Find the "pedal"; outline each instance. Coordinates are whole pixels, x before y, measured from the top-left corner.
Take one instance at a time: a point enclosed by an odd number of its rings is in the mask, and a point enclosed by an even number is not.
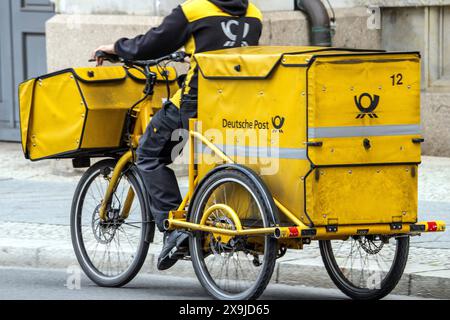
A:
[[[175,248],[169,253],[169,258],[172,259],[181,260],[185,258],[185,257],[189,255],[189,250],[190,249],[186,248],[181,249]]]

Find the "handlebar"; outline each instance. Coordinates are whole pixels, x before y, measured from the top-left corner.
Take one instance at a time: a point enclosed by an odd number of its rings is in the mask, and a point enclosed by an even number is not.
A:
[[[157,74],[151,71],[150,67],[156,66],[165,61],[179,62],[183,62],[188,55],[184,52],[176,52],[166,56],[157,59],[147,60],[127,60],[122,58],[117,55],[109,54],[100,50],[95,53],[96,60],[95,58],[88,61],[93,62],[100,58],[104,60],[113,63],[123,63],[127,68],[141,69],[140,71],[145,75],[146,79],[146,83],[144,91],[145,95],[144,99],[149,96],[153,95],[154,91],[154,87],[156,83],[157,79]],[[132,111],[143,100],[142,99],[131,108]],[[168,85],[168,95],[170,98],[170,89]]]
[[[157,59],[147,60],[127,60],[122,58],[117,55],[109,54],[102,51],[97,51],[95,54],[96,58],[101,58],[106,61],[113,63],[122,63],[135,66],[142,67],[150,67],[155,66],[165,61],[184,62],[185,58],[188,57],[186,53],[181,51],[177,52],[171,54]],[[96,62],[95,58],[88,61],[91,62]]]

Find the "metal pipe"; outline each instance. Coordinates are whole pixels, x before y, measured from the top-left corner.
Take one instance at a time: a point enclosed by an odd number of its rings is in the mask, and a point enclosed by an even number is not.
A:
[[[429,221],[427,222],[419,222],[414,225],[418,226],[422,226],[423,231],[420,232],[445,232],[446,230],[446,222],[442,221]]]
[[[239,236],[248,236],[252,235],[257,236],[274,235],[276,228],[261,228],[238,230],[232,230],[203,225],[188,222],[181,220],[165,220],[165,229],[169,231],[171,230],[180,229],[195,231],[199,231],[208,232],[216,234],[230,236],[234,237]]]
[[[228,214],[228,216],[232,219],[234,224],[235,224],[235,229],[238,231],[243,230],[241,222],[239,217],[237,213],[230,207],[226,205],[222,204],[217,204],[212,206],[204,213],[200,225],[206,225],[208,219],[215,211],[220,210],[218,211],[223,211]]]
[[[301,229],[310,229],[303,223],[291,212],[278,200],[275,198],[274,197],[274,201],[278,209],[292,222],[298,227]]]
[[[112,177],[109,183],[108,188],[106,192],[105,198],[102,202],[99,215],[102,221],[107,221],[107,207],[110,203],[112,197],[115,191],[116,191],[117,185],[125,167],[131,162],[133,161],[133,154],[130,150],[122,156],[116,165],[114,169]]]
[[[445,222],[441,221],[435,221],[433,222],[421,222],[414,224],[403,224],[401,229],[392,228],[392,224],[380,224],[358,225],[350,225],[336,226],[333,232],[328,227],[318,227],[310,229],[304,229],[297,227],[282,227],[276,228],[274,234],[276,239],[297,238],[310,238],[316,240],[339,239],[343,239],[357,235],[363,236],[372,235],[394,235],[436,232],[444,232],[446,228]],[[422,226],[422,228],[417,228]]]
[[[189,166],[189,190],[188,194],[190,199],[192,199],[195,189],[195,184],[194,186],[196,172],[195,171],[195,137],[190,133],[195,132],[196,123],[196,119],[190,119],[189,124],[189,157],[190,161]]]
[[[234,161],[229,157],[221,150],[208,140],[206,137],[199,133],[194,131],[191,131],[190,134],[201,141],[208,147],[218,156],[225,162],[229,164],[234,164]]]
[[[305,13],[310,23],[310,42],[312,46],[332,47],[332,34],[330,22],[330,17],[327,10],[325,6],[321,0],[296,0],[297,8]]]
[[[192,129],[194,122],[190,123],[191,128],[190,134],[192,141],[194,138],[198,139],[208,147],[218,156],[225,162],[230,164],[234,164],[235,162],[222,151],[218,148],[212,143],[204,136],[200,133],[193,130]],[[308,227],[303,223],[292,213],[279,201],[274,197],[274,201],[279,210],[290,220],[297,226],[302,229],[308,229]]]
[[[133,202],[135,198],[135,193],[132,187],[130,187],[128,192],[127,197],[122,210],[121,217],[123,219],[128,219]]]

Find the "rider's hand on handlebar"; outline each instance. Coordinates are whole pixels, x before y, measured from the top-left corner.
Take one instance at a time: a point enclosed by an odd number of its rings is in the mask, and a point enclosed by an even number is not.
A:
[[[100,57],[98,57],[96,53],[100,51],[105,52],[103,53],[114,55],[116,54],[114,46],[114,44],[109,44],[111,45],[103,45],[99,47],[94,51],[92,55],[92,59],[96,61],[97,65],[98,66],[102,66],[104,61],[104,58]]]

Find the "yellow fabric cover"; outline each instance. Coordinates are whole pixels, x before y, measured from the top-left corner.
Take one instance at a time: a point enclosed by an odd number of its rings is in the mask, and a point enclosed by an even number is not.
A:
[[[78,68],[74,70],[76,77],[80,80],[84,82],[93,82],[110,81],[114,81],[125,80],[127,76],[126,71],[122,68],[114,66],[107,66],[99,68],[95,67],[89,68],[90,67],[84,68]]]
[[[73,158],[79,156],[82,151],[89,155],[98,150],[114,150],[122,147],[122,137],[127,112],[134,104],[142,98],[145,84],[144,79],[136,72],[126,70],[121,65],[111,67],[100,67],[69,69],[25,82],[19,86],[21,131],[24,153],[32,160],[38,160],[52,158]],[[166,84],[163,77],[154,69],[158,76],[158,81],[155,87],[155,93],[145,105],[145,114],[151,115],[162,106],[163,101],[169,98]],[[169,67],[169,76],[171,93],[178,89],[176,70]]]
[[[195,59],[199,66],[200,71],[205,78],[264,78],[268,77],[271,71],[278,65],[285,54],[300,54],[319,49],[318,47],[289,47],[267,46],[261,46],[259,47],[249,47],[225,49],[201,54],[196,54]]]
[[[24,153],[26,153],[27,147],[27,137],[29,129],[30,119],[34,87],[36,81],[34,78],[19,85],[19,90],[20,112],[20,124],[21,134],[22,148]]]

